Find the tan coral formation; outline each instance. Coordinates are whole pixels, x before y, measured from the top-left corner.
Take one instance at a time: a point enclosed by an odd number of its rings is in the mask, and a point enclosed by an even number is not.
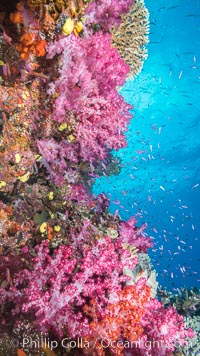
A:
[[[136,0],[131,8],[130,13],[122,16],[122,21],[121,25],[117,28],[112,28],[112,42],[113,46],[117,48],[121,56],[130,67],[129,79],[133,79],[142,69],[144,60],[147,58],[147,51],[146,47],[145,47],[149,40],[148,33],[149,35],[149,13],[145,5],[143,0]]]

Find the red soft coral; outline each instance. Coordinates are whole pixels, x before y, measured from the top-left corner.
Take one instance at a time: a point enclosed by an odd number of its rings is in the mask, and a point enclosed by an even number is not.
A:
[[[105,355],[105,351],[108,347],[113,355],[123,355],[125,341],[128,340],[129,344],[134,343],[143,335],[143,328],[141,322],[147,303],[150,298],[150,288],[144,284],[146,283],[146,278],[141,278],[134,286],[127,286],[122,289],[124,290],[119,291],[117,295],[116,302],[108,304],[104,311],[104,315],[98,315],[97,311],[97,307],[94,301],[91,303],[90,307],[85,306],[85,312],[89,314],[93,321],[90,325],[91,333],[84,339],[90,343],[90,348],[94,350],[94,355]],[[85,350],[85,354],[87,354],[87,350]],[[104,349],[103,345],[107,346]]]
[[[85,310],[93,320],[90,324],[90,333],[84,340],[88,342],[90,347],[83,352],[90,355],[92,349],[94,355],[103,356],[107,349],[114,355],[144,356],[148,354],[150,356],[169,356],[174,351],[177,344],[180,345],[186,343],[186,338],[193,337],[192,329],[184,330],[183,317],[178,314],[174,308],[170,307],[165,309],[159,301],[150,297],[151,292],[150,287],[146,286],[146,278],[140,278],[136,284],[132,286],[127,286],[117,293],[116,301],[107,305],[102,314],[100,314],[96,303],[92,300],[90,306],[86,305]]]

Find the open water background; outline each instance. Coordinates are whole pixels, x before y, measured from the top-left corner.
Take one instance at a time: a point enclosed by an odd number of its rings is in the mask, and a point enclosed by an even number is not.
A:
[[[149,252],[153,263],[158,273],[158,281],[170,290],[184,287],[199,286],[200,278],[200,258],[199,254],[200,246],[200,0],[145,0],[146,5],[150,13],[150,41],[148,45],[148,58],[145,62],[141,73],[132,81],[128,81],[121,90],[122,97],[134,106],[133,112],[134,118],[131,122],[127,134],[128,147],[120,150],[115,155],[121,157],[123,166],[119,176],[97,178],[92,191],[96,194],[105,192],[111,200],[110,210],[114,212],[118,208],[122,219],[127,219],[132,215],[137,216],[138,224],[148,223],[146,231],[153,238],[154,248]]]

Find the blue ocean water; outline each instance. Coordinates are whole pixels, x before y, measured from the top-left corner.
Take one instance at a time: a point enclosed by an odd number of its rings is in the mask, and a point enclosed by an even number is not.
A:
[[[158,281],[170,290],[183,287],[199,286],[200,278],[199,258],[200,240],[200,117],[200,0],[146,0],[145,3],[150,13],[150,41],[148,45],[148,57],[140,74],[132,81],[128,81],[121,90],[122,97],[134,106],[133,112],[134,118],[131,122],[127,134],[128,147],[114,154],[122,159],[122,170],[118,176],[102,177],[96,180],[93,190],[95,194],[104,192],[110,197],[111,203],[110,209],[113,213],[117,208],[123,219],[127,219],[132,215],[137,216],[138,224],[148,223],[146,231],[153,238],[154,248],[149,252],[153,263],[158,273]]]

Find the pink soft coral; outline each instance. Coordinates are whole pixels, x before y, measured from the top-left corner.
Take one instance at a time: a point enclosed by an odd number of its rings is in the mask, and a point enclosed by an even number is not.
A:
[[[139,252],[143,252],[146,253],[148,248],[152,247],[153,245],[152,240],[144,234],[144,230],[146,227],[146,225],[143,225],[143,226],[139,228],[135,226],[136,222],[137,222],[135,218],[131,217],[130,219],[125,222],[122,221],[120,224],[120,237],[122,241],[122,242],[130,244],[135,246],[138,248]]]
[[[124,250],[119,241],[114,242],[108,237],[96,241],[93,246],[84,245],[77,251],[73,247],[61,246],[55,251],[53,255],[50,251],[48,242],[44,242],[36,248],[37,256],[32,261],[32,266],[31,270],[25,269],[18,273],[13,280],[13,287],[2,296],[2,301],[7,300],[13,301],[15,305],[14,314],[21,310],[26,313],[31,311],[36,319],[40,331],[45,332],[52,330],[61,337],[65,331],[72,337],[83,336],[89,332],[88,318],[82,313],[82,307],[90,298],[94,298],[98,303],[100,310],[107,303],[115,298],[116,292],[120,290],[127,277],[122,274],[124,266],[134,267],[138,260],[131,258],[127,250]]]
[[[129,120],[132,116],[129,112],[131,106],[124,102],[123,98],[118,93],[116,87],[124,84],[129,68],[120,57],[116,49],[111,47],[111,39],[109,34],[104,35],[100,32],[86,39],[78,38],[74,36],[63,38],[56,42],[51,44],[48,49],[48,58],[52,58],[57,53],[62,53],[60,75],[56,82],[50,87],[49,92],[55,91],[60,94],[55,101],[53,116],[53,120],[69,123],[67,114],[71,111],[76,119],[76,127],[73,133],[76,142],[72,145],[72,149],[78,144],[80,158],[90,161],[105,157],[108,149],[118,149],[126,145],[124,131],[126,131]]]
[[[148,354],[151,356],[164,356],[171,355],[177,345],[183,345],[186,341],[187,337],[191,338],[195,336],[194,335],[191,329],[186,330],[184,327],[183,318],[173,307],[168,307],[166,310],[163,306],[157,299],[151,299],[148,304],[146,311],[143,316],[142,325],[144,328],[144,334],[146,335],[146,339],[150,342],[145,344],[151,347]],[[141,349],[141,355],[145,355],[145,351]]]
[[[94,1],[89,4],[86,10],[86,20],[87,18],[86,24],[88,25],[95,24],[100,25],[101,28],[105,30],[109,30],[113,26],[119,26],[121,22],[121,15],[129,12],[130,8],[134,1],[132,0],[106,0],[108,1],[102,0],[97,0],[99,1]]]

